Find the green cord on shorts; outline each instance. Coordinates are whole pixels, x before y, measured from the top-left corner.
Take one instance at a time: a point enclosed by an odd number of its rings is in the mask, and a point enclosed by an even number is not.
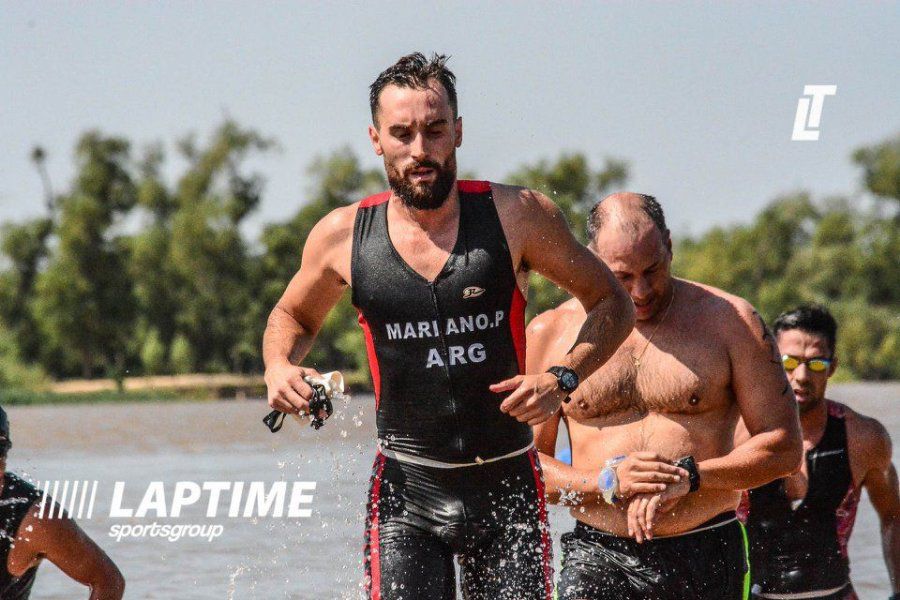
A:
[[[746,570],[744,578],[744,582],[742,600],[748,600],[750,596],[751,576],[751,568],[749,556],[749,543],[745,526],[739,522],[742,534],[746,564]]]

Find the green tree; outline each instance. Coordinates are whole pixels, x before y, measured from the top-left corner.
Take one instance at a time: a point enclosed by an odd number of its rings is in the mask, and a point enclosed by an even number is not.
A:
[[[12,332],[0,325],[0,388],[34,388],[45,382],[46,377],[42,370],[36,365],[27,363],[22,360],[16,338]]]
[[[137,194],[137,207],[142,216],[141,227],[130,239],[130,259],[128,267],[129,275],[134,283],[134,293],[138,308],[135,345],[139,348],[142,356],[141,363],[150,372],[166,372],[168,368],[165,363],[149,365],[144,360],[144,350],[148,344],[152,347],[161,346],[164,359],[176,334],[177,316],[180,308],[177,297],[177,278],[169,258],[171,245],[172,219],[177,207],[173,193],[166,186],[160,173],[165,157],[161,146],[152,146],[146,152],[138,167]],[[153,353],[154,360],[159,356]],[[148,336],[156,338],[151,341]]]
[[[868,190],[877,196],[900,201],[900,133],[876,145],[861,148],[854,152],[853,159],[863,170],[864,181]]]
[[[37,276],[34,315],[46,338],[46,351],[61,356],[65,372],[77,365],[84,377],[99,373],[120,373],[124,370],[126,355],[134,314],[131,282],[126,273],[127,247],[115,232],[115,225],[134,207],[135,191],[129,169],[129,143],[124,139],[104,136],[98,132],[89,132],[80,139],[76,149],[78,173],[71,193],[58,199],[59,220],[56,231],[56,247],[46,269]]]
[[[140,358],[145,374],[154,375],[162,373],[166,370],[167,355],[166,347],[163,343],[157,330],[152,328],[144,337],[144,341],[141,350]]]
[[[173,341],[171,349],[171,362],[173,371],[178,374],[185,374],[193,372],[196,368],[194,352],[188,339],[184,335],[178,334]]]
[[[41,266],[48,256],[48,240],[52,232],[53,224],[49,218],[41,218],[22,223],[6,223],[0,226],[0,252],[9,267],[0,273],[0,321],[16,341],[17,353],[25,360],[35,361],[39,358],[42,345],[42,334],[32,314],[31,306],[35,296],[35,283]]]
[[[900,261],[900,231],[896,225],[898,207],[879,203],[871,207],[839,198],[814,203],[806,193],[776,199],[748,225],[714,229],[699,237],[679,240],[675,249],[674,271],[679,275],[716,286],[746,298],[771,322],[779,313],[803,302],[820,302],[832,311],[839,323],[837,353],[843,366],[839,372],[842,378],[900,379]],[[857,152],[856,156],[878,156],[866,181],[883,182],[890,178],[877,170],[895,168],[884,157],[883,145]]]
[[[161,284],[168,288],[163,296],[167,305],[177,307],[172,321],[157,315],[152,321],[167,342],[174,335],[181,335],[188,341],[198,367],[208,371],[244,370],[257,366],[248,364],[240,343],[250,325],[244,317],[251,308],[253,288],[251,255],[240,229],[241,222],[259,205],[263,182],[259,175],[242,173],[242,164],[250,155],[272,149],[274,142],[229,120],[218,128],[206,148],[198,149],[190,137],[181,143],[181,150],[189,164],[170,199],[160,190],[147,192],[156,217],[155,226],[148,231],[140,257],[148,264],[139,269],[145,274],[140,281],[141,289],[151,301]],[[156,244],[167,249],[162,255]]]
[[[264,181],[246,169],[246,160],[272,149],[274,142],[227,120],[202,145],[190,136],[178,144],[187,166],[172,186],[162,176],[165,157],[160,146],[150,146],[139,161],[133,161],[128,141],[88,131],[75,148],[77,176],[65,194],[53,195],[40,147],[31,154],[44,183],[48,217],[0,227],[0,385],[37,385],[46,372],[56,377],[111,374],[121,379],[127,369],[138,368],[147,373],[206,371],[259,371],[260,346],[267,315],[298,268],[301,251],[312,226],[331,211],[387,187],[381,169],[364,169],[349,148],[315,159],[309,168],[309,196],[290,219],[265,226],[258,241],[249,242],[241,232],[246,219],[259,205]],[[900,378],[900,187],[900,135],[857,151],[852,158],[861,168],[867,192],[860,202],[840,198],[816,200],[801,192],[776,198],[748,224],[715,228],[702,235],[676,240],[674,272],[748,298],[768,320],[797,302],[814,301],[828,305],[840,321],[839,347],[843,377]],[[521,167],[510,176],[511,182],[544,192],[560,206],[580,240],[585,241],[585,222],[593,202],[627,181],[628,169],[623,161],[608,160],[596,171],[583,154],[570,153]],[[357,383],[365,377],[365,344],[348,293],[328,317],[307,363],[322,369],[342,368]],[[530,279],[530,314],[561,303],[566,294],[535,274]],[[44,369],[27,366],[39,361]]]
[[[819,212],[807,194],[802,193],[779,198],[764,209],[750,225],[715,228],[696,239],[688,238],[677,240],[673,261],[673,271],[682,276],[720,288],[747,299],[765,315],[778,314],[782,307],[799,299],[799,295],[783,285],[782,275],[790,263],[796,250],[810,242]]]

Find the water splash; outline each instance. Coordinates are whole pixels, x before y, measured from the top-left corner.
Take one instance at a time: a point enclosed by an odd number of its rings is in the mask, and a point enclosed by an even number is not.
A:
[[[240,566],[230,574],[229,579],[229,584],[227,594],[227,600],[234,600],[236,588],[236,581],[237,577],[241,575],[245,570],[244,566]]]

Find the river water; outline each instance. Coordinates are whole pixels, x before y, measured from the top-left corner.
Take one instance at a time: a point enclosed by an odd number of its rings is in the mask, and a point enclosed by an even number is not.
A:
[[[363,527],[366,495],[374,452],[374,405],[372,397],[360,395],[337,407],[338,413],[318,432],[288,420],[280,433],[271,434],[260,421],[267,411],[263,401],[139,403],[9,408],[13,443],[7,469],[36,481],[79,480],[98,481],[93,515],[78,521],[118,564],[127,580],[126,599],[353,599],[361,597]],[[308,518],[242,516],[228,517],[232,488],[222,494],[216,516],[207,517],[208,492],[192,505],[186,506],[179,517],[162,517],[153,509],[144,517],[110,517],[116,481],[124,485],[119,508],[137,510],[152,481],[163,482],[169,510],[176,482],[244,482],[248,490],[251,482],[316,482],[311,504],[298,505],[313,511]],[[889,596],[877,518],[864,496],[850,547],[854,583],[862,599]],[[900,439],[900,383],[883,384],[848,384],[831,386],[830,396],[882,421],[896,440]],[[148,535],[117,540],[110,536],[112,527],[126,525],[153,525],[222,525],[221,535],[213,540],[186,536],[174,541]],[[41,599],[88,598],[87,591],[64,576],[54,565],[47,563],[40,568],[32,598]],[[557,567],[559,534],[573,525],[566,511],[551,509]],[[900,451],[894,450],[895,464]]]

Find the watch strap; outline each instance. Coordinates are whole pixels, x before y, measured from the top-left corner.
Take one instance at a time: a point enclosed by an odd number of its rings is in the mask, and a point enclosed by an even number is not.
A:
[[[568,395],[576,390],[580,382],[577,374],[574,370],[561,366],[552,366],[546,370],[556,377],[559,388]],[[573,385],[568,385],[564,382],[567,378],[573,381]]]
[[[700,474],[695,460],[693,456],[686,456],[679,459],[675,462],[675,466],[685,469],[689,475],[689,482],[690,484],[689,493],[697,492],[700,486]]]

